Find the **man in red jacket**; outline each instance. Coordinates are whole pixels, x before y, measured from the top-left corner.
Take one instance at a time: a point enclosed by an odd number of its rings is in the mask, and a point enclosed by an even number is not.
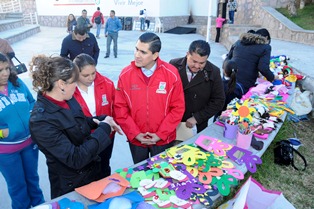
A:
[[[117,121],[126,135],[128,140],[134,164],[137,163],[162,152],[166,149],[174,145],[174,141],[176,137],[176,128],[182,118],[185,108],[183,89],[180,77],[176,68],[168,63],[164,62],[159,58],[159,54],[161,47],[161,42],[159,37],[153,33],[144,33],[139,38],[135,47],[135,60],[128,66],[123,69],[119,77],[117,90],[115,96],[114,107],[114,111]]]

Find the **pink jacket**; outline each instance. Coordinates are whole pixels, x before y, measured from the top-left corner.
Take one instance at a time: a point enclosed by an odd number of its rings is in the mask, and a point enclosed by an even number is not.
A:
[[[216,20],[216,28],[222,28],[223,23],[225,20],[225,19],[221,17],[217,17]]]

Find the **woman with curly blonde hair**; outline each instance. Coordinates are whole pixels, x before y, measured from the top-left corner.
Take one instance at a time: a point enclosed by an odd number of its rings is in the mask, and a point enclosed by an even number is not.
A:
[[[79,104],[73,96],[76,88],[76,84],[79,74],[78,68],[71,60],[61,57],[54,57],[38,56],[33,58],[30,70],[33,80],[34,91],[38,91],[37,100],[31,114],[30,123],[30,129],[33,140],[37,143],[39,148],[46,156],[51,188],[51,198],[55,198],[64,194],[72,191],[76,188],[100,179],[100,160],[99,153],[105,149],[112,143],[109,136],[112,130],[121,131],[114,121],[110,116],[103,115],[95,117],[86,117],[83,112]],[[91,134],[92,128],[96,130]]]

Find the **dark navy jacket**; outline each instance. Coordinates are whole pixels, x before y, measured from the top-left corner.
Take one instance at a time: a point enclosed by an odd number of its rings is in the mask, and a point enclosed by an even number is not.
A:
[[[249,89],[249,88],[254,86],[257,79],[259,75],[259,71],[263,76],[265,76],[268,81],[272,82],[274,79],[274,75],[269,69],[271,50],[271,46],[267,42],[266,38],[256,34],[248,33],[244,33],[237,42],[234,43],[230,50],[228,54],[228,58],[236,62],[238,68],[237,77],[237,81],[241,84],[243,88],[245,94]]]
[[[73,98],[67,102],[70,109],[63,108],[55,104],[39,93],[38,98],[30,117],[30,129],[32,138],[39,148],[46,155],[50,183],[51,185],[51,198],[55,198],[59,196],[74,190],[74,188],[84,185],[96,180],[100,170],[99,153],[112,143],[109,137],[111,130],[110,126],[105,123],[100,123],[97,129],[97,124],[92,121],[92,118],[85,117],[80,106],[77,101]],[[91,135],[91,129],[95,130]],[[100,120],[106,118],[103,116]]]
[[[70,34],[64,38],[62,44],[61,49],[60,56],[68,58],[72,60],[73,61],[76,56],[82,53],[88,54],[89,55],[95,59],[96,65],[98,60],[100,50],[98,44],[98,43],[95,37],[92,33],[88,32],[87,35],[86,39],[83,41],[79,41],[75,39],[74,33]]]

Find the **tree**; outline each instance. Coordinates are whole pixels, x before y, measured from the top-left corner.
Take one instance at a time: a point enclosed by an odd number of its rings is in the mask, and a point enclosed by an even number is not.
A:
[[[289,15],[292,17],[298,16],[297,15],[296,0],[290,0],[288,6]]]

